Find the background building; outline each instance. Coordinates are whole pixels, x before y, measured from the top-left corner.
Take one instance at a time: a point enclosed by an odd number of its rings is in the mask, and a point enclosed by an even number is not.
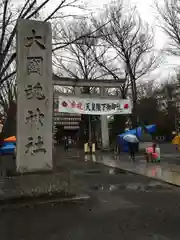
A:
[[[167,111],[167,109],[170,103],[174,108],[175,106],[180,113],[180,85],[178,84],[171,84],[173,85],[168,85],[159,90],[155,92],[155,96],[158,102],[159,110],[162,111]]]
[[[78,134],[80,128],[81,116],[80,114],[74,114],[58,112],[58,104],[59,106],[58,98],[54,98],[54,103],[53,120],[53,132],[55,136],[59,130],[59,138],[63,138],[65,136],[70,136],[73,138],[75,138]]]

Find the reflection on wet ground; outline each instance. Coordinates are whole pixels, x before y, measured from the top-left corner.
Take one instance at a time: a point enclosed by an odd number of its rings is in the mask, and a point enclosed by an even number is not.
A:
[[[109,174],[112,175],[124,174],[128,174],[129,173],[125,170],[118,168],[109,168],[108,171]]]
[[[118,174],[118,171],[122,173],[121,171],[125,172],[123,173],[130,172],[138,174],[139,174],[161,180],[165,182],[174,184],[180,186],[180,167],[175,164],[170,164],[164,163],[162,162],[158,164],[154,163],[146,163],[146,162],[143,158],[143,156],[136,161],[137,162],[132,162],[131,160],[127,158],[127,161],[123,160],[121,160],[121,157],[117,156],[104,155],[98,156],[94,155],[92,156],[88,155],[85,157],[85,161],[91,161],[104,164],[105,165],[111,167],[109,171],[109,174]]]
[[[111,192],[120,190],[124,190],[124,189],[132,191],[144,191],[148,192],[153,191],[161,191],[166,190],[164,191],[171,190],[172,190],[172,186],[171,188],[169,185],[161,183],[162,182],[153,182],[155,181],[148,183],[149,184],[145,183],[144,184],[136,182],[136,183],[117,184],[99,184],[90,187],[90,190],[97,191],[109,191]]]

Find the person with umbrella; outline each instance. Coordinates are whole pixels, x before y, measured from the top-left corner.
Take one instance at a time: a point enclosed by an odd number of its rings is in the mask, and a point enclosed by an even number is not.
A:
[[[126,134],[123,138],[123,140],[127,141],[128,143],[129,150],[130,156],[133,161],[135,161],[135,156],[136,148],[137,144],[139,141],[135,135],[131,134]]]

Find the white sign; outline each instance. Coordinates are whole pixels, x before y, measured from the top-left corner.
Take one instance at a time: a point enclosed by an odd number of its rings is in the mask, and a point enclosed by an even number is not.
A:
[[[59,112],[70,113],[78,114],[99,115],[105,115],[124,114],[131,114],[132,110],[131,101],[126,99],[120,100],[93,98],[81,98],[70,96],[62,96],[60,97],[59,98],[59,105],[58,110]]]

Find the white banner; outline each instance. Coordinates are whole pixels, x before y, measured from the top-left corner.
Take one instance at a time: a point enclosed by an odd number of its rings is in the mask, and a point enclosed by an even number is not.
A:
[[[130,100],[124,99],[126,100],[119,100],[95,98],[80,98],[72,96],[60,96],[58,100],[58,107],[57,111],[67,113],[79,114],[98,115],[104,115],[125,114],[131,114],[132,112],[132,108]]]

